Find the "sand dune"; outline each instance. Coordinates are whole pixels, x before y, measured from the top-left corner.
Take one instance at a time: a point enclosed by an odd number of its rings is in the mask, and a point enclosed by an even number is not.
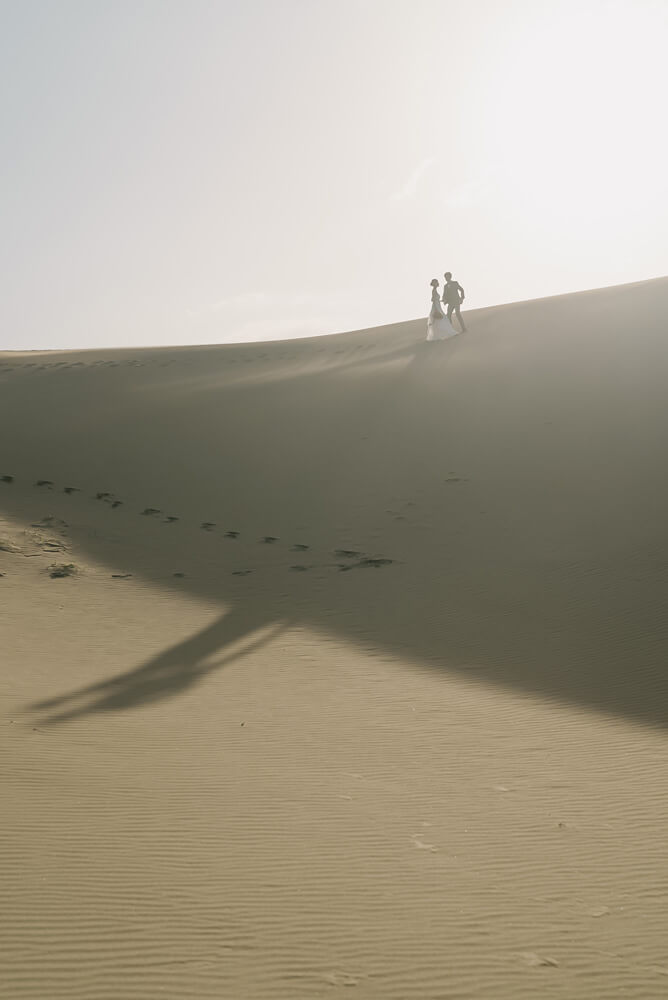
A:
[[[441,344],[424,344],[424,320],[313,340],[213,347],[0,355],[0,595],[2,600],[4,815],[0,844],[2,996],[12,998],[315,998],[349,988],[355,997],[395,1000],[664,997],[668,986],[664,764],[668,761],[667,465],[668,279],[469,312],[469,334]]]

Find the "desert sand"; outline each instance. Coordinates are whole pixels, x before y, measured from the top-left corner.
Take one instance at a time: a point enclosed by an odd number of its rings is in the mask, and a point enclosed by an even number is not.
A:
[[[466,312],[469,333],[443,343],[425,344],[426,320],[316,339],[246,345],[0,355],[0,529],[2,822],[0,832],[0,996],[14,1000],[221,1000],[308,1000],[345,994],[364,1000],[494,1000],[662,998],[668,995],[668,515],[668,279]]]

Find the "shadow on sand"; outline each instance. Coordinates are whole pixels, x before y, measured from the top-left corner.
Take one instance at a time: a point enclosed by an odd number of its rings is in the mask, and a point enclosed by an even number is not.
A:
[[[14,382],[0,404],[2,422],[23,428],[6,456],[8,471],[31,448],[35,474],[64,484],[76,479],[78,453],[86,455],[94,438],[102,456],[97,466],[120,470],[148,504],[178,513],[181,533],[191,531],[189,545],[207,544],[225,560],[223,526],[251,525],[234,544],[253,546],[262,535],[276,534],[284,547],[284,567],[275,565],[257,590],[225,572],[166,581],[165,562],[173,549],[175,567],[183,552],[172,527],[128,569],[160,586],[189,592],[230,609],[211,626],[129,672],[30,707],[54,723],[97,712],[120,711],[184,693],[205,676],[271,641],[289,622],[363,643],[427,668],[458,672],[490,683],[661,726],[668,724],[667,618],[663,598],[668,579],[664,510],[668,508],[668,474],[646,458],[668,429],[656,424],[656,408],[635,409],[632,422],[618,410],[629,360],[621,354],[617,372],[608,358],[607,383],[558,369],[527,340],[521,372],[511,351],[484,367],[486,325],[479,320],[473,366],[464,337],[432,346],[417,342],[423,325],[406,324],[393,340],[352,356],[361,335],[343,337],[340,361],[322,371],[286,373],[285,378],[239,386],[225,368],[225,351],[199,365],[204,377],[218,358],[221,386],[197,392],[190,372],[187,392],[165,395],[100,375],[96,409],[89,408],[91,387],[85,377],[71,382],[68,410],[58,410],[58,375],[39,386],[52,417],[47,428]],[[289,545],[312,530],[328,552],[345,545],[395,560],[385,568],[342,573],[332,566],[313,588],[310,574],[290,573]],[[49,509],[70,522],[72,543],[98,563],[113,563],[104,533],[79,530],[71,498],[53,492]],[[2,505],[16,517],[34,516],[37,504],[16,483],[3,487]],[[72,464],[57,468],[51,459],[66,439]],[[209,516],[221,525],[209,539],[197,528]],[[566,353],[577,351],[580,332],[574,319]],[[124,488],[124,483],[89,482],[85,490]],[[587,415],[587,435],[578,432],[580,413]],[[637,543],[642,529],[648,540],[644,548]],[[272,345],[261,345],[271,362]]]
[[[239,606],[224,614],[210,626],[159,654],[136,668],[98,683],[82,687],[66,694],[30,705],[30,711],[42,713],[42,724],[56,724],[89,714],[119,711],[148,704],[182,694],[210,673],[263,648],[285,631],[286,624],[280,622],[262,630],[262,634],[257,634],[261,624],[254,620],[247,607]]]

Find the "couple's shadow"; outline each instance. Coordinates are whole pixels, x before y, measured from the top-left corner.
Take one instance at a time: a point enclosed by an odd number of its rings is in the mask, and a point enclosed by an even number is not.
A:
[[[146,705],[182,694],[209,674],[268,645],[289,626],[286,620],[260,613],[249,604],[234,606],[201,631],[153,657],[136,668],[103,681],[79,688],[67,694],[31,704],[30,711],[40,713],[40,722],[44,725],[60,723],[91,714],[117,711]]]

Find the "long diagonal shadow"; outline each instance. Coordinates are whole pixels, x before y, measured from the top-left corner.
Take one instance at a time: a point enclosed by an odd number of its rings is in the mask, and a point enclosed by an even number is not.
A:
[[[3,383],[0,414],[15,431],[2,444],[3,508],[25,522],[49,513],[68,521],[73,550],[101,565],[123,566],[157,586],[236,606],[211,627],[135,669],[39,706],[53,721],[149,703],[178,694],[240,654],[235,644],[264,642],[259,631],[290,621],[401,656],[411,663],[663,727],[668,726],[665,592],[668,562],[666,538],[667,466],[656,459],[665,440],[668,280],[663,282],[501,307],[476,315],[474,332],[439,344],[425,344],[423,322],[295,346],[183,349],[168,386],[148,365],[124,379],[106,370],[43,376],[31,392],[27,379]],[[312,574],[290,574],[292,543],[306,542],[317,560],[344,548],[393,559],[390,569],[327,576],[315,587]],[[242,555],[270,571],[261,587],[240,593],[231,565]],[[132,520],[149,504],[179,514],[179,527],[159,529]],[[113,514],[95,499],[97,489],[117,491],[124,504]],[[270,560],[255,546],[262,535],[281,536]],[[198,533],[203,518],[218,522],[217,532],[205,537]],[[233,557],[224,529],[242,529]],[[176,584],[170,572],[186,562],[194,569]],[[37,482],[54,479],[48,507]],[[616,329],[635,329],[634,338],[609,336]],[[81,488],[73,498],[60,492],[70,484]]]
[[[137,707],[181,694],[211,673],[266,646],[289,627],[286,621],[270,622],[245,607],[237,606],[220,617],[211,625],[180,643],[162,652],[136,668],[101,682],[83,687],[64,695],[33,703],[28,710],[43,713],[41,724],[57,724],[86,715]],[[216,656],[244,641],[248,640],[226,655]]]

